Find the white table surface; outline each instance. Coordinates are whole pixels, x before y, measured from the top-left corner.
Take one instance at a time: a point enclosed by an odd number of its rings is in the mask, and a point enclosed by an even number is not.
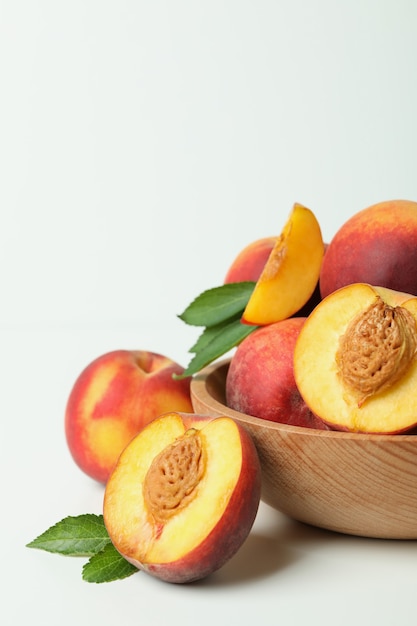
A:
[[[48,626],[137,624],[158,625],[282,624],[407,626],[415,623],[417,542],[380,541],[339,535],[298,524],[262,504],[249,539],[234,558],[211,578],[193,585],[171,586],[141,573],[114,583],[95,586],[81,581],[82,561],[27,549],[24,544],[67,515],[101,512],[103,489],[81,473],[71,460],[64,437],[63,416],[68,393],[77,375],[90,360],[113,348],[140,348],[161,352],[185,364],[196,333],[176,317],[204,289],[220,284],[231,260],[243,246],[260,237],[279,233],[295,200],[315,211],[327,242],[348,216],[375,202],[399,197],[417,200],[415,166],[417,87],[415,68],[417,5],[405,0],[334,2],[328,0],[187,2],[101,1],[3,0],[0,4],[0,240],[1,512],[1,579],[0,624]]]

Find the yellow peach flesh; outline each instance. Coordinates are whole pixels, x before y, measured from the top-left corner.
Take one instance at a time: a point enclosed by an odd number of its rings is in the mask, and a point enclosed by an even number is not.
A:
[[[243,313],[242,321],[249,324],[264,325],[276,322],[291,316],[299,310],[309,299],[314,291],[318,281],[325,248],[319,224],[314,214],[308,209],[299,204],[295,204],[284,228],[274,247]]]
[[[106,486],[104,505],[105,524],[110,526],[110,535],[118,529],[119,533],[113,536],[113,541],[117,548],[127,557],[137,558],[136,552],[141,555],[145,555],[154,537],[155,532],[154,526],[150,521],[145,505],[142,486],[147,472],[152,459],[174,440],[184,434],[184,424],[179,417],[167,420],[163,426],[161,421],[157,420],[152,424],[152,428],[145,427],[141,433],[141,437],[135,439],[135,445],[128,445],[121,455],[119,461]],[[121,481],[123,485],[123,493],[119,490],[118,486]]]
[[[294,357],[294,371],[297,384],[301,394],[310,408],[325,421],[336,428],[362,432],[400,432],[412,427],[417,421],[417,396],[415,392],[417,381],[417,359],[413,360],[401,379],[386,389],[368,398],[362,405],[358,405],[357,396],[351,393],[341,379],[335,356],[339,348],[339,341],[352,319],[370,306],[379,296],[383,295],[388,305],[405,307],[417,320],[417,298],[364,284],[355,284],[341,289],[327,297],[313,312],[301,331],[296,345]]]
[[[197,493],[188,505],[167,521],[163,526],[154,522],[147,508],[142,488],[149,466],[156,455],[172,443],[175,439],[184,435],[186,429],[181,419],[174,414],[169,414],[163,421],[157,420],[140,435],[123,453],[119,463],[106,488],[105,505],[105,520],[113,528],[123,528],[123,534],[114,540],[116,547],[127,557],[141,563],[162,563],[175,561],[191,551],[203,541],[218,522],[226,508],[240,475],[242,459],[239,431],[234,423],[228,418],[218,419],[207,424],[199,432],[204,447],[206,458],[206,468],[204,474],[197,487]],[[119,484],[123,480],[123,490],[113,489],[113,484]]]
[[[160,538],[153,543],[146,555],[145,561],[156,563],[174,560],[189,552],[205,538],[221,517],[225,509],[238,479],[242,460],[239,432],[233,423],[226,419],[212,421],[199,434],[203,438],[207,459],[206,471],[199,484],[196,496],[189,505],[175,516],[165,525]],[[234,438],[235,444],[230,445]],[[227,441],[227,450],[224,450]]]

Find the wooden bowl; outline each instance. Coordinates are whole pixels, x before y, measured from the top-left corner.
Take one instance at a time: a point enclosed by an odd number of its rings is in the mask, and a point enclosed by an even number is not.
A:
[[[417,539],[417,435],[371,435],[311,429],[285,425],[242,414],[227,407],[225,403],[225,382],[230,360],[224,360],[207,367],[194,377],[190,386],[194,412],[213,416],[226,415],[243,425],[251,434],[257,447],[263,471],[262,500],[274,508],[299,521],[330,530],[359,536],[396,539]]]

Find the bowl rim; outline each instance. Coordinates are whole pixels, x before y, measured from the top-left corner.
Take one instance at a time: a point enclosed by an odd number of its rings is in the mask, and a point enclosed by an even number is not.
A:
[[[213,406],[217,413],[223,413],[225,408],[229,416],[249,426],[258,427],[262,426],[264,429],[286,433],[298,434],[311,437],[338,438],[347,440],[362,441],[370,440],[376,443],[385,442],[400,442],[417,440],[417,433],[402,433],[394,434],[353,432],[349,431],[325,430],[285,424],[268,420],[242,413],[226,406],[212,396],[209,391],[207,383],[218,374],[221,369],[228,368],[231,361],[231,357],[215,361],[203,368],[196,374],[192,377],[190,385],[191,397],[195,396],[202,403]]]

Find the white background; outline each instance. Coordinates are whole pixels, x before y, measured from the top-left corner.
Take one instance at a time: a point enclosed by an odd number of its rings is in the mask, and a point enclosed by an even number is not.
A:
[[[176,317],[201,290],[220,284],[230,263],[243,246],[260,237],[279,234],[295,200],[315,211],[327,242],[347,217],[374,202],[396,198],[417,199],[416,153],[417,137],[417,4],[412,0],[165,1],[119,0],[0,0],[0,201],[1,465],[1,623],[5,626],[35,625],[208,624],[347,624],[414,625],[417,543],[370,540],[341,536],[296,524],[262,505],[251,536],[236,557],[211,579],[191,586],[171,586],[141,574],[109,585],[89,585],[81,580],[82,561],[26,549],[25,544],[64,516],[101,511],[102,490],[72,464],[63,435],[63,415],[68,394],[78,373],[91,359],[115,347],[157,350],[185,364],[196,333]]]

